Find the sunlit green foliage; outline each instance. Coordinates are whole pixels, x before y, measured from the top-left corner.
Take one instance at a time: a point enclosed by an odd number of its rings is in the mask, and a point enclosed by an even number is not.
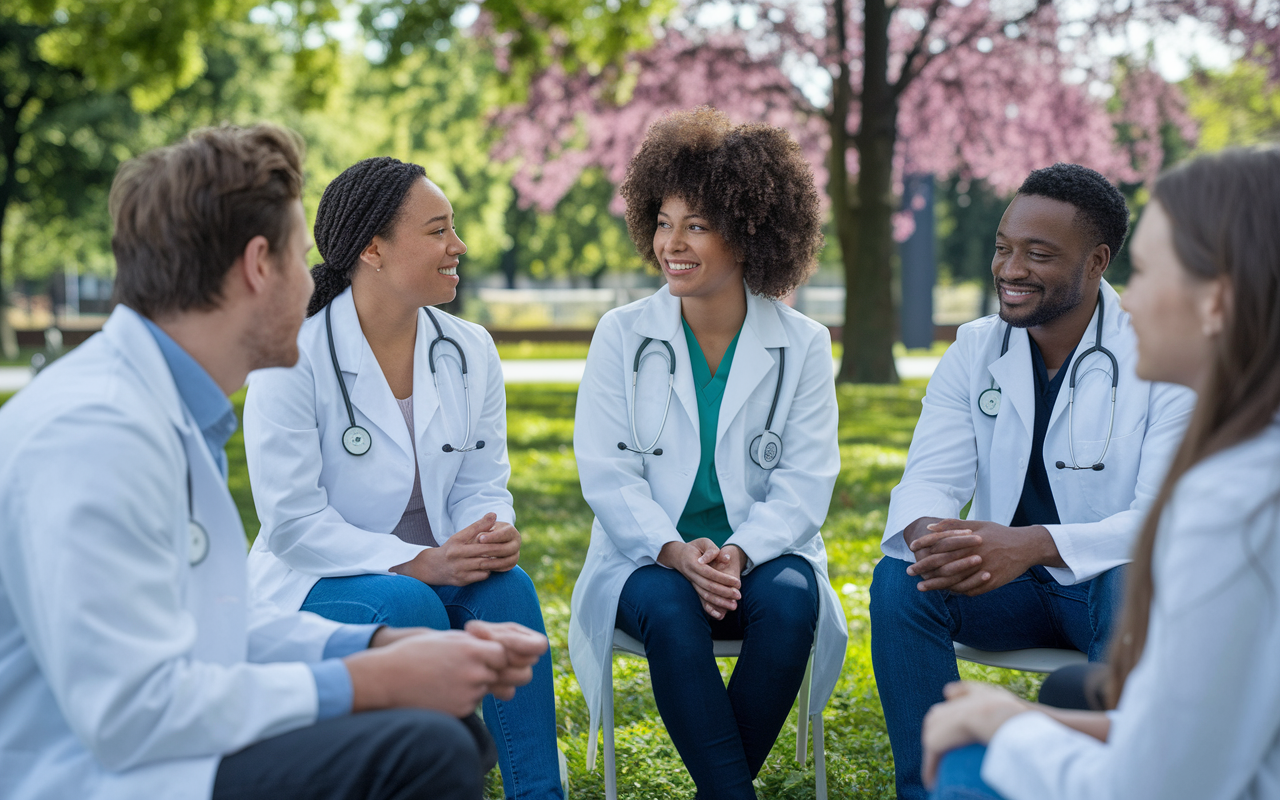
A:
[[[1230,71],[1216,73],[1200,72],[1183,81],[1182,86],[1188,97],[1190,112],[1200,126],[1199,150],[1209,152],[1229,147],[1280,141],[1280,89],[1269,82],[1266,68],[1243,60],[1235,64]]]

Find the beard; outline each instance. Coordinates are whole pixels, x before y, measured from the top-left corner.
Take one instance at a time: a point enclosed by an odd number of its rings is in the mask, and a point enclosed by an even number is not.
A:
[[[1075,280],[1054,286],[1018,284],[1006,284],[1010,286],[1025,286],[1041,291],[1040,301],[1031,309],[1014,311],[1006,310],[1002,302],[999,312],[999,318],[1014,327],[1022,328],[1037,327],[1050,323],[1078,307],[1084,298],[1084,262],[1082,261]],[[998,294],[1001,281],[995,280],[996,288]]]
[[[292,303],[278,301],[270,306],[263,314],[257,325],[247,335],[245,344],[252,370],[274,367],[293,367],[300,357],[297,345],[297,335],[304,316]]]

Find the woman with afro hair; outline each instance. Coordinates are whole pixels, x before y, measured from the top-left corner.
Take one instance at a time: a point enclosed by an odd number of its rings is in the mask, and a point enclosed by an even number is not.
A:
[[[793,704],[813,650],[812,710],[822,708],[836,683],[848,639],[843,613],[829,582],[821,530],[840,465],[830,337],[826,328],[777,301],[809,277],[822,244],[820,208],[811,169],[786,131],[765,125],[734,125],[720,112],[704,108],[668,116],[651,126],[621,185],[630,235],[643,259],[660,270],[667,283],[652,296],[607,313],[595,330],[577,403],[574,444],[584,496],[596,515],[586,562],[574,589],[569,641],[572,664],[593,716],[589,741],[594,744],[603,677],[616,629],[645,645],[657,708],[702,798],[754,798],[753,784]],[[743,640],[741,652],[727,689],[721,679],[711,644],[716,639]]]
[[[521,541],[507,484],[510,472],[505,439],[505,389],[497,350],[485,328],[429,307],[453,300],[465,246],[455,230],[452,204],[420,166],[381,156],[350,166],[327,186],[317,209],[314,238],[324,262],[311,270],[316,288],[298,337],[299,362],[293,368],[264,370],[252,375],[244,411],[246,456],[261,529],[248,557],[249,577],[255,597],[292,611],[303,609],[340,622],[397,628],[461,629],[470,619],[517,623],[545,633],[539,602],[531,579],[517,566]],[[533,800],[561,798],[550,653],[533,664],[533,680],[508,701],[485,697],[482,716],[496,743],[506,797]]]

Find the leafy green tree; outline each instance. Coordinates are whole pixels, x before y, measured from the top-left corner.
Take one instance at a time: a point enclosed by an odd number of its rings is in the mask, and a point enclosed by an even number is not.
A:
[[[1230,71],[1220,72],[1199,71],[1182,83],[1189,100],[1189,110],[1200,126],[1199,148],[1203,151],[1215,151],[1230,146],[1240,146],[1280,140],[1280,86],[1268,80],[1266,68],[1247,62],[1239,62]]]

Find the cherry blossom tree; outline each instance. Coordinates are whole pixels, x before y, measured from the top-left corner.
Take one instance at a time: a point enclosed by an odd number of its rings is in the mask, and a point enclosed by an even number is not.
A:
[[[498,115],[508,134],[494,155],[522,159],[514,182],[522,204],[552,209],[587,165],[600,166],[616,185],[649,125],[667,111],[709,103],[742,121],[764,121],[790,129],[812,162],[819,185],[825,185],[841,251],[847,285],[841,380],[869,382],[895,381],[892,346],[896,321],[891,294],[894,238],[909,233],[910,224],[896,205],[906,171],[983,178],[998,191],[1013,191],[1029,170],[1063,160],[1087,164],[1117,181],[1134,182],[1152,177],[1164,164],[1161,127],[1171,124],[1187,139],[1196,135],[1179,91],[1131,56],[1120,62],[1102,54],[1101,45],[1136,23],[1160,26],[1189,14],[1211,21],[1226,36],[1274,70],[1276,22],[1259,0],[1247,7],[1234,0],[1138,0],[1113,6],[1104,2],[1082,17],[1081,4],[1040,0],[883,0],[802,2],[786,4],[738,3],[732,22],[711,29],[696,22],[708,6],[693,4],[644,52],[632,54],[621,69],[569,74],[553,69],[533,79],[526,103]]]

